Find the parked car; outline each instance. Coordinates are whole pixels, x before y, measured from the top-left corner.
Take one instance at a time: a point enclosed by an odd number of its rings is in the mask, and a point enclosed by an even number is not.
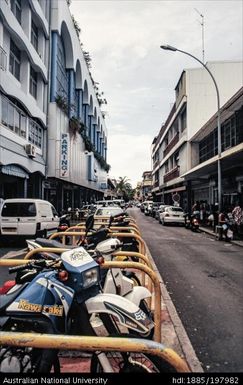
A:
[[[96,218],[100,216],[103,216],[108,217],[116,215],[121,213],[122,215],[124,212],[124,211],[121,207],[117,206],[108,206],[106,207],[98,207],[94,214],[95,219]]]
[[[160,223],[160,213],[164,211],[165,207],[167,207],[171,205],[160,204],[158,208],[155,213],[155,219],[159,220]]]
[[[145,201],[143,202],[144,208],[144,214],[147,215],[151,215],[152,211],[152,207],[153,201],[151,201],[147,200],[149,201]]]
[[[185,214],[182,208],[181,207],[171,206],[167,206],[160,214],[160,222],[164,225],[171,223],[178,224],[182,224],[184,227],[185,221]]]
[[[41,237],[48,237],[51,233],[56,232],[59,225],[59,217],[57,211],[51,203],[47,201],[39,199],[34,199],[19,198],[15,199],[6,199],[2,207],[0,217],[0,230],[1,238],[3,242],[9,239],[25,239],[28,237],[34,238]]]
[[[152,206],[151,215],[153,217],[155,217],[155,214],[158,209],[160,205],[160,203],[158,202],[153,202]]]

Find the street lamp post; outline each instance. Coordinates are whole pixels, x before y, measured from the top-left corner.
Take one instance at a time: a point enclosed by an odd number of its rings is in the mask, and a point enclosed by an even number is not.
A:
[[[221,141],[221,129],[220,108],[220,100],[218,87],[215,79],[211,72],[205,64],[199,59],[193,55],[185,51],[181,50],[169,45],[161,45],[160,48],[171,51],[177,51],[185,54],[193,58],[201,64],[207,71],[211,77],[215,86],[216,90],[217,98],[217,127],[218,149],[218,158],[217,162],[218,170],[218,207],[220,213],[222,206],[222,185],[221,164],[221,146],[222,148]]]

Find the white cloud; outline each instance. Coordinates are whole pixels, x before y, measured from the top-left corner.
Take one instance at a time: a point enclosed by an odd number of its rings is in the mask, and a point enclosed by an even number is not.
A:
[[[110,135],[108,139],[108,145],[113,149],[109,153],[108,159],[108,163],[111,164],[110,176],[116,178],[127,176],[134,187],[136,186],[137,181],[141,180],[143,171],[149,171],[151,168],[150,149],[152,144],[150,135],[143,134],[139,136],[130,134],[117,134],[115,135]]]
[[[197,63],[187,56],[179,53],[166,52],[160,49],[160,44],[169,44],[190,52],[198,58],[202,58],[202,47],[200,17],[194,8],[204,15],[205,29],[205,61],[226,60],[243,60],[242,43],[242,2],[237,0],[185,1],[158,1],[148,0],[144,1],[104,0],[96,1],[72,0],[71,11],[82,28],[81,40],[93,59],[91,71],[94,79],[100,83],[100,89],[109,103],[104,107],[108,112],[107,123],[109,142],[108,152],[109,162],[112,167],[112,176],[117,177],[126,175],[132,179],[136,177],[140,181],[142,173],[150,167],[150,152],[152,140],[167,117],[174,99],[174,88],[184,68],[198,67]],[[121,152],[122,148],[122,155],[117,160],[117,154]]]

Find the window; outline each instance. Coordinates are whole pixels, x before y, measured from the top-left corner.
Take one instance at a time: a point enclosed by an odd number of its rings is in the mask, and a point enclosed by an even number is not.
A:
[[[169,168],[168,161],[167,161],[164,166],[165,168],[165,173],[168,173],[169,172]]]
[[[37,97],[37,71],[36,73],[32,67],[30,67],[30,75],[29,90],[30,94],[36,99]]]
[[[1,215],[4,217],[35,217],[36,215],[36,208],[35,203],[22,203],[24,202],[19,203],[15,202],[17,203],[5,203],[3,206]]]
[[[186,107],[181,114],[181,132],[184,131],[184,130],[186,127],[187,114]]]
[[[43,131],[40,125],[38,124],[34,121],[30,119],[29,124],[29,133],[28,138],[29,142],[40,148],[42,148],[43,144]]]
[[[68,99],[67,94],[68,96],[68,81],[66,72],[65,59],[65,54],[62,40],[59,37],[58,41],[57,54],[57,94]]]
[[[38,52],[38,29],[33,20],[32,18],[31,27],[31,42],[37,52]]]
[[[25,114],[18,107],[3,96],[2,95],[1,100],[2,111],[1,120],[2,124],[18,135],[24,138],[26,138],[26,126],[27,118]]]
[[[10,43],[10,49],[9,66],[9,70],[16,78],[16,79],[20,80],[20,68],[21,56],[21,52],[11,38]]]
[[[19,23],[20,25],[21,23],[21,8],[22,10],[21,4],[21,0],[11,0],[11,10],[15,16]]]

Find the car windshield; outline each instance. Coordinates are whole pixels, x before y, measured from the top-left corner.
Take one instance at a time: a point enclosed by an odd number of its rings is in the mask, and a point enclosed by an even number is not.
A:
[[[179,207],[169,207],[169,210],[175,212],[183,212],[183,209]]]
[[[106,208],[101,208],[97,209],[97,210],[95,214],[96,215],[107,216],[111,216],[111,215],[113,216],[121,213],[122,215],[123,211],[120,207],[104,207]]]

